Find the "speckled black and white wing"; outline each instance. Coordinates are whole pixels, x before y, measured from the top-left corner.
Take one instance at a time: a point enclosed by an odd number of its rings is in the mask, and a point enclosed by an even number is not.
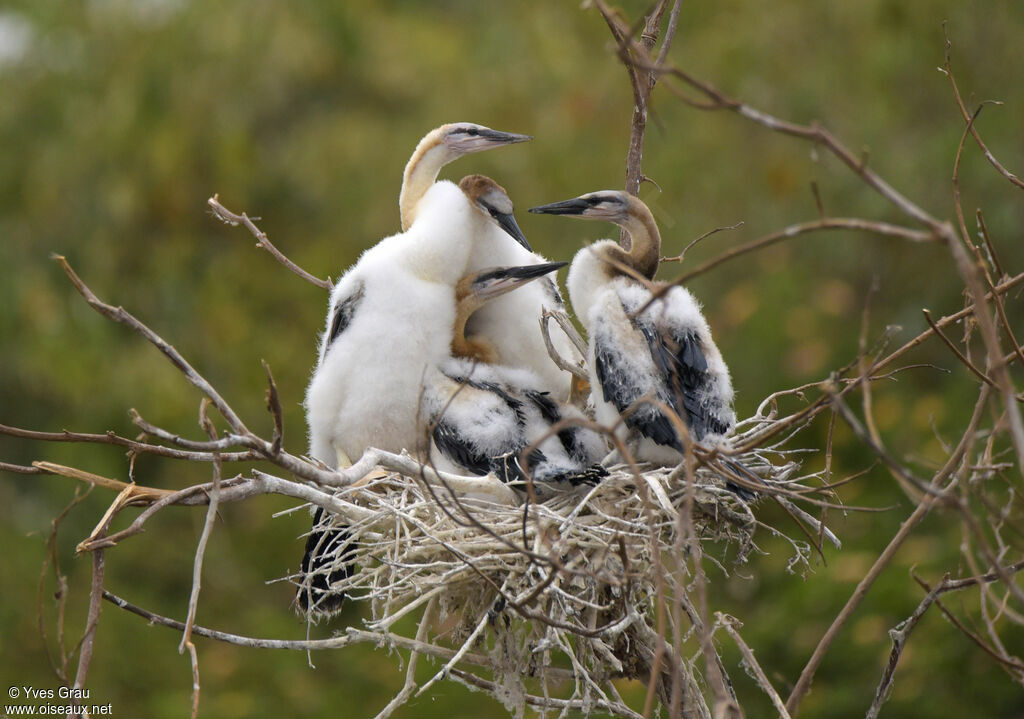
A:
[[[599,464],[608,451],[603,436],[588,427],[586,418],[580,411],[570,405],[555,401],[548,393],[533,389],[526,383],[517,383],[519,388],[516,394],[522,398],[524,415],[526,420],[525,431],[527,441],[539,450],[541,457],[535,461],[531,455],[530,468],[533,479],[539,481],[567,481],[574,485],[597,482],[608,474]]]
[[[551,399],[532,372],[482,365],[454,359],[445,363],[430,380],[424,390],[423,407],[431,425],[432,457],[439,469],[478,475],[493,473],[504,482],[523,481],[527,470],[535,481],[568,481],[574,483],[599,480],[606,472],[595,465],[605,453],[603,441],[597,433],[582,427],[566,427],[554,432],[553,426],[567,417],[576,418],[575,411]],[[520,464],[522,452],[530,446],[525,468]]]
[[[445,364],[424,391],[424,407],[432,428],[431,437],[434,447],[451,466],[445,468],[462,473],[484,475],[502,467],[495,459],[522,449],[526,444],[522,403],[506,391],[503,386],[489,378],[480,377],[469,363],[454,361]],[[498,475],[504,482],[518,477],[502,476]]]
[[[697,441],[715,440],[727,433],[735,421],[732,405],[733,393],[728,373],[696,302],[685,289],[676,286],[641,312],[651,295],[648,290],[633,283],[621,282],[603,295],[599,312],[591,314],[592,361],[603,398],[623,417],[626,426],[657,445],[683,451],[683,444],[673,422],[657,404],[668,406],[684,421]],[[638,403],[642,399],[655,400]]]
[[[663,398],[687,424],[695,439],[700,442],[708,435],[723,436],[735,422],[730,406],[731,396],[724,398],[719,379],[712,372],[708,357],[707,343],[696,328],[659,321],[659,317],[644,313],[634,321],[649,344],[653,360],[664,381]]]

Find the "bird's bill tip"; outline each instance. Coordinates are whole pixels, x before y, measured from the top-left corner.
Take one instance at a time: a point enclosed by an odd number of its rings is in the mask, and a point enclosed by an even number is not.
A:
[[[456,153],[461,155],[479,152],[504,146],[533,140],[532,136],[523,134],[504,132],[480,127],[474,129],[471,134],[467,132],[459,133],[448,140],[449,145]]]
[[[570,264],[565,261],[557,261],[555,262],[538,263],[534,265],[530,265],[517,268],[525,274],[529,274],[531,270],[536,273],[536,278],[558,270]]]
[[[544,214],[574,216],[581,216],[586,210],[590,208],[590,204],[581,198],[574,198],[572,199],[529,208],[529,212],[535,214]]]
[[[532,252],[532,248],[527,239],[514,218],[513,214],[493,213],[492,216],[500,227],[523,247],[527,250]]]

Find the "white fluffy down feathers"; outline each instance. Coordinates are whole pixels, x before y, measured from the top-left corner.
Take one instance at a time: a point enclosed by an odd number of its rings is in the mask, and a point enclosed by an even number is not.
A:
[[[443,180],[429,184],[413,207],[416,217],[407,231],[379,241],[343,276],[333,292],[317,365],[306,398],[312,456],[330,465],[356,460],[368,446],[426,456],[431,418],[437,420],[440,402],[448,425],[463,427],[464,452],[493,458],[534,430],[550,431],[550,416],[523,424],[523,414],[536,405],[523,399],[534,394],[554,401],[555,413],[572,414],[561,402],[568,395],[569,376],[548,359],[539,326],[541,311],[559,307],[558,287],[547,278],[488,302],[470,318],[466,334],[485,337],[497,351],[501,367],[465,369],[451,353],[456,309],[454,286],[466,274],[491,266],[537,264],[544,259],[517,244],[455,185]],[[682,287],[671,287],[650,303],[653,285],[622,271],[623,257],[629,262],[643,245],[656,256],[661,240],[645,205],[621,193],[601,192],[562,203],[558,213],[609,220],[630,228],[634,249],[626,254],[610,239],[577,252],[567,280],[573,307],[590,334],[587,362],[596,419],[632,442],[638,459],[660,464],[677,464],[686,441],[719,442],[735,424],[731,379],[696,300]],[[435,445],[430,457],[456,471],[482,471],[484,465],[443,457]],[[556,331],[555,347],[564,357],[572,357],[569,338]],[[689,426],[685,430],[656,407],[668,406]],[[452,383],[469,377],[478,384],[453,391]],[[545,457],[558,457],[561,451],[549,439]],[[580,454],[597,455],[596,442],[589,436],[590,450]]]
[[[307,390],[306,404],[311,456],[332,466],[346,458],[354,462],[368,446],[398,452],[404,449],[415,452],[424,437],[417,424],[417,405],[426,369],[444,360],[448,355],[455,314],[454,285],[465,272],[475,231],[485,221],[469,204],[461,190],[451,182],[438,182],[429,189],[420,205],[420,216],[408,231],[384,239],[362,254],[358,262],[345,273],[332,292],[325,332],[321,339],[320,360]],[[362,294],[346,328],[332,337],[335,316],[349,298]]]

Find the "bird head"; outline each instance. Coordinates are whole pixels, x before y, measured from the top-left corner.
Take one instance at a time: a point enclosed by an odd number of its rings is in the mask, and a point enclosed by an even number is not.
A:
[[[453,158],[502,146],[531,140],[532,136],[522,134],[497,131],[478,124],[462,122],[443,125],[437,130],[439,144],[443,145]]]
[[[570,216],[585,219],[608,221],[620,224],[628,219],[630,206],[630,196],[623,191],[606,190],[588,193],[575,198],[531,208],[527,211],[536,214],[546,214]]]
[[[456,289],[457,302],[469,302],[478,307],[493,299],[566,266],[567,262],[552,262],[521,266],[487,268],[470,274],[461,279]]]
[[[459,186],[475,208],[493,220],[509,235],[528,251],[533,250],[516,222],[513,212],[513,204],[504,188],[490,178],[483,175],[475,174],[464,177],[460,182]]]
[[[417,205],[445,165],[465,155],[533,139],[527,135],[497,131],[474,123],[458,122],[443,125],[432,130],[421,139],[405,167],[399,201],[402,229],[407,231],[415,219]]]

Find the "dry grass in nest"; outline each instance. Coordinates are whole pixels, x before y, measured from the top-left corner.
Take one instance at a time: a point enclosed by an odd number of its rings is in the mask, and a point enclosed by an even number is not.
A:
[[[330,588],[368,606],[367,630],[389,637],[412,631],[407,638],[434,648],[426,653],[446,660],[433,680],[450,678],[487,691],[520,716],[527,704],[549,709],[599,710],[623,716],[636,715],[621,700],[610,680],[623,677],[648,679],[660,637],[688,640],[701,622],[691,597],[696,574],[688,564],[699,554],[712,559],[724,571],[756,550],[755,536],[759,528],[787,535],[758,521],[753,508],[772,494],[817,530],[824,529],[792,499],[812,490],[818,475],[799,476],[800,464],[778,446],[732,455],[729,459],[755,473],[764,487],[751,502],[725,486],[728,475],[705,464],[694,469],[695,482],[687,482],[687,467],[645,469],[637,474],[627,463],[609,467],[609,476],[594,486],[535,485],[518,492],[519,503],[464,498],[441,482],[394,472],[383,473],[361,487],[339,490],[334,497],[353,510],[347,515],[325,513],[316,530],[327,531],[345,526],[353,542],[318,569],[318,574],[340,576],[345,561],[355,564],[351,575]],[[674,683],[680,683],[690,702],[703,705],[698,683],[699,669],[684,662],[673,670],[663,666],[660,691],[667,701]],[[745,431],[733,438],[736,447],[764,434],[773,421],[761,418],[744,423]],[[812,551],[808,537],[788,537],[794,553],[790,565],[807,567]],[[685,615],[668,620],[679,625],[666,633],[658,624],[665,607],[679,605]],[[309,619],[316,620],[327,614],[314,608]],[[398,622],[412,616],[419,622]]]

